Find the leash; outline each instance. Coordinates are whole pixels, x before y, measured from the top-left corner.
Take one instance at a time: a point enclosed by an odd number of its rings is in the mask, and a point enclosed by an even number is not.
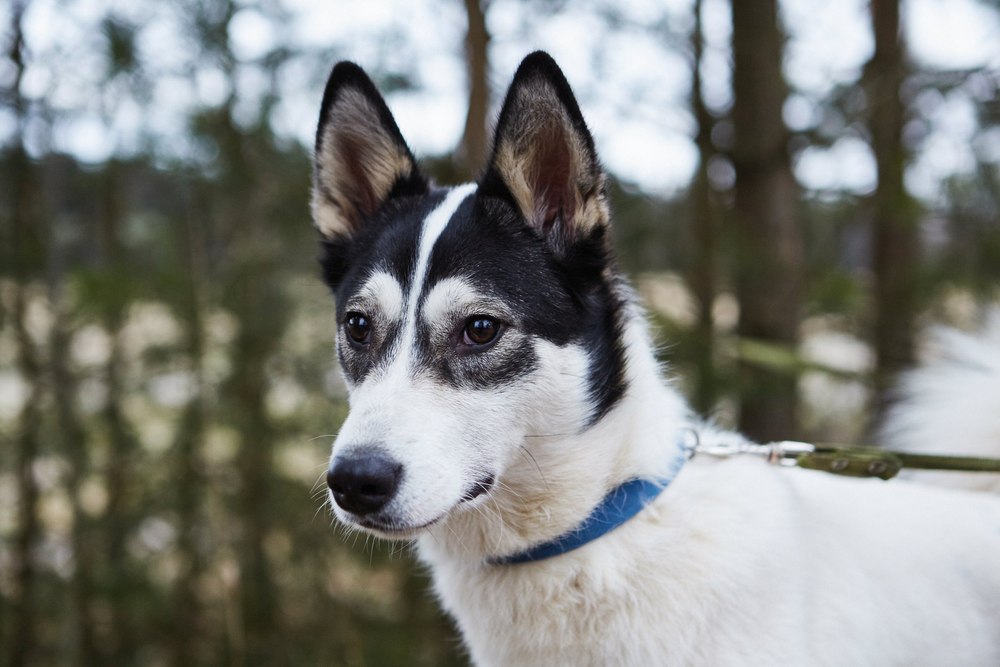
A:
[[[851,477],[891,479],[904,469],[935,470],[1000,473],[1000,459],[920,454],[886,450],[869,447],[850,447],[838,445],[816,445],[795,441],[782,441],[763,444],[744,442],[728,442],[705,444],[696,441],[693,446],[689,445],[687,449],[689,457],[701,454],[719,458],[747,455],[761,458],[772,464],[787,467],[797,467]]]
[[[850,447],[835,445],[817,445],[796,441],[783,441],[761,444],[738,440],[728,440],[710,444],[701,442],[696,429],[684,429],[678,453],[666,475],[658,479],[633,478],[612,489],[579,525],[554,539],[535,545],[517,553],[486,559],[489,565],[511,565],[544,560],[580,548],[617,528],[639,513],[673,481],[686,461],[698,455],[725,458],[748,456],[760,458],[773,465],[802,468],[851,477],[891,479],[903,469],[939,470],[1000,473],[1000,459],[933,455],[893,451],[867,447]]]

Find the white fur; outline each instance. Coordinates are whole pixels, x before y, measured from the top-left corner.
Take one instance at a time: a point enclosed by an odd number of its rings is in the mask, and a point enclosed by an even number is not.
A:
[[[479,291],[467,281],[457,277],[450,277],[442,280],[432,287],[425,298],[421,311],[425,326],[433,327],[450,318],[466,318],[481,313],[501,313],[510,318],[508,310],[503,303]]]
[[[389,537],[418,537],[419,555],[431,567],[436,593],[457,622],[472,658],[479,665],[536,665],[873,666],[896,665],[997,667],[1000,663],[1000,498],[903,482],[853,480],[808,471],[776,468],[757,460],[713,461],[699,456],[685,465],[671,486],[637,517],[585,547],[549,560],[517,565],[490,565],[487,561],[558,536],[577,525],[612,487],[632,477],[662,477],[676,456],[684,430],[697,427],[703,441],[740,437],[693,423],[679,394],[662,380],[641,310],[630,306],[625,329],[628,389],[623,399],[602,419],[588,428],[591,407],[585,384],[588,361],[584,348],[529,340],[514,327],[495,344],[498,355],[531,345],[537,358],[536,370],[515,382],[493,390],[446,387],[412,367],[410,352],[418,325],[434,336],[489,300],[460,280],[442,282],[426,297],[422,316],[418,301],[429,251],[462,197],[454,193],[430,216],[422,237],[416,277],[407,299],[400,349],[391,363],[352,389],[350,414],[335,444],[334,455],[376,442],[406,467],[404,482],[390,507],[404,528]],[[497,486],[471,503],[460,500],[465,489],[485,473],[497,475]],[[337,509],[341,520],[354,524],[351,516]]]
[[[390,274],[384,271],[375,271],[366,281],[359,291],[346,305],[346,310],[360,309],[364,311],[378,311],[387,323],[396,323],[403,318],[405,301],[402,289],[396,279]]]
[[[882,439],[889,448],[927,453],[947,452],[972,456],[1000,456],[1000,308],[990,312],[986,325],[979,332],[971,334],[948,328],[937,328],[931,336],[930,355],[924,365],[904,376],[898,388],[899,402],[890,412],[882,430]],[[918,473],[922,481],[1000,492],[1000,474],[966,473]]]

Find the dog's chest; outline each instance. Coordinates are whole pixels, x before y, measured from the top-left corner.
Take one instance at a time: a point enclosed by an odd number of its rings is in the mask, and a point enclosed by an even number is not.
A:
[[[713,581],[698,575],[699,561],[672,530],[656,530],[651,517],[643,517],[584,549],[542,562],[498,567],[458,560],[426,558],[433,568],[435,590],[443,605],[455,620],[476,665],[645,665],[713,664],[705,649],[715,651],[723,641],[721,634],[712,643],[698,641],[708,616],[719,614],[709,610],[725,597],[718,588],[730,584],[724,575]],[[688,555],[674,559],[663,558],[661,549],[648,550],[650,536],[656,536]],[[697,587],[682,582],[699,581]]]
[[[639,655],[626,660],[638,647],[635,641],[622,641],[631,633],[623,632],[630,623],[628,609],[636,607],[632,596],[598,585],[592,577],[563,566],[547,566],[540,567],[522,566],[502,572],[442,569],[435,571],[435,588],[445,608],[453,615],[476,664],[481,666],[502,665],[607,664],[612,655],[628,664],[640,664]]]

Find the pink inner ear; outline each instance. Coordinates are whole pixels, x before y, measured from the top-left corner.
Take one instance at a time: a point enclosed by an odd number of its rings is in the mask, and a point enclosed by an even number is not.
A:
[[[534,223],[543,233],[547,233],[559,217],[567,231],[574,219],[576,200],[574,195],[575,181],[574,167],[570,147],[564,132],[559,126],[549,126],[535,136],[536,144],[532,158],[529,180],[534,200]]]

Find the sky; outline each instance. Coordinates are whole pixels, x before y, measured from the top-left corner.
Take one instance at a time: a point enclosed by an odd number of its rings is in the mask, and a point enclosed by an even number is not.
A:
[[[85,161],[101,161],[114,152],[131,153],[152,142],[163,157],[188,157],[199,149],[184,142],[186,117],[197,107],[221,102],[230,91],[219,68],[194,58],[175,4],[118,0],[34,0],[29,6],[27,37],[34,58],[25,80],[25,89],[62,112],[52,134],[29,132],[29,144],[37,154],[49,147],[73,153]],[[686,0],[569,1],[561,12],[526,12],[523,0],[492,0],[488,16],[491,35],[491,79],[496,107],[521,57],[539,47],[554,55],[576,91],[604,164],[617,176],[655,194],[670,194],[685,186],[695,167],[694,125],[686,106],[690,80],[687,61],[679,50],[663,47],[673,39],[682,41],[691,25],[691,3]],[[242,63],[252,63],[276,46],[290,45],[313,55],[286,63],[277,82],[271,82],[255,67],[241,67],[236,88],[248,123],[263,96],[279,88],[274,128],[286,138],[311,145],[324,76],[334,59],[347,58],[375,71],[407,72],[419,86],[390,94],[387,99],[407,140],[418,156],[450,152],[458,142],[465,116],[466,88],[461,51],[465,25],[464,9],[458,0],[354,2],[346,0],[285,0],[283,21],[269,20],[250,2],[234,16],[231,35],[232,49]],[[780,5],[787,32],[785,71],[794,91],[785,108],[785,119],[794,130],[806,127],[817,119],[817,102],[835,86],[853,83],[873,50],[864,0],[784,0]],[[948,69],[986,66],[1000,72],[1000,13],[971,0],[906,0],[903,21],[911,56],[918,65]],[[907,186],[916,195],[933,200],[943,176],[973,168],[973,149],[1000,161],[1000,130],[972,143],[976,127],[973,104],[963,94],[921,98],[930,126],[907,176]],[[845,189],[862,195],[875,187],[873,155],[861,137],[847,132],[829,148],[810,148],[799,154],[794,169],[803,186],[815,190]],[[141,28],[138,49],[150,72],[145,81],[100,85],[103,69],[96,25],[109,9]],[[701,70],[707,99],[720,112],[730,103],[728,51],[729,17],[728,0],[703,0],[703,16],[708,50]],[[599,8],[615,7],[625,26],[609,32]],[[0,138],[12,130],[12,115],[0,112]],[[329,53],[329,63],[315,56]]]

